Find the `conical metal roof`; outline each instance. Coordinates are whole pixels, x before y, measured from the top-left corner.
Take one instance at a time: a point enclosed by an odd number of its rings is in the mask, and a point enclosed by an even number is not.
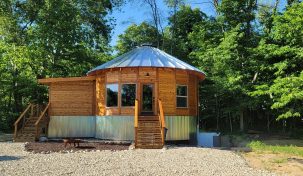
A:
[[[197,68],[194,67],[170,55],[165,52],[153,47],[149,46],[142,46],[134,49],[120,56],[93,69],[88,72],[87,74],[91,74],[95,71],[100,70],[112,68],[135,67],[148,67],[173,68],[194,71],[200,73],[204,77],[205,77],[205,73]]]

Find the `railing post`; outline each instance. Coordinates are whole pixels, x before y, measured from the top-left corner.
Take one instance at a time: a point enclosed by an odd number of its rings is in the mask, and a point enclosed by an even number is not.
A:
[[[162,101],[160,99],[158,100],[159,106],[159,112],[160,110],[159,114],[160,118],[160,123],[162,138],[162,143],[164,146],[165,140],[165,130],[166,126],[165,122],[165,118],[162,105]]]
[[[15,124],[14,125],[15,129],[14,130],[14,139],[16,139],[17,135],[17,129],[18,127],[17,126],[19,125]]]
[[[40,121],[43,120],[41,119],[46,120],[42,118],[44,118],[46,116],[46,112],[47,112],[50,106],[50,103],[48,103],[44,110],[43,110],[39,116],[37,121],[35,122],[36,132],[36,139],[38,139],[40,135],[40,128],[39,130],[40,125],[39,127]]]
[[[139,112],[138,106],[139,108],[139,103],[137,99],[135,101],[135,112],[134,121],[135,135],[135,148],[137,145],[137,135],[138,121],[138,112],[139,114],[138,110]]]
[[[36,130],[35,139],[38,140],[40,139],[38,139],[39,137],[39,125],[40,124],[36,125]]]

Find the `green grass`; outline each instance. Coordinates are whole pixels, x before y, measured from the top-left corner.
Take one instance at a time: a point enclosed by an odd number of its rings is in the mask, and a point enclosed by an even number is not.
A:
[[[293,145],[268,145],[260,141],[253,141],[248,144],[248,147],[252,148],[252,150],[258,152],[269,151],[273,153],[282,153],[291,154],[296,156],[300,156],[303,157],[303,149]]]
[[[280,158],[278,159],[273,159],[272,162],[277,164],[286,163],[287,162],[287,158]]]

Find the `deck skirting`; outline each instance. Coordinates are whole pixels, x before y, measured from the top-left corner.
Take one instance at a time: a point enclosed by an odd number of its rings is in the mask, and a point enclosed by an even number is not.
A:
[[[52,138],[71,137],[90,137],[99,139],[118,140],[126,140],[130,141],[134,140],[134,116],[51,116],[48,131],[48,137]],[[192,140],[195,138],[196,130],[196,117],[192,116],[165,116],[166,125],[168,129],[166,139],[167,141],[184,140]]]

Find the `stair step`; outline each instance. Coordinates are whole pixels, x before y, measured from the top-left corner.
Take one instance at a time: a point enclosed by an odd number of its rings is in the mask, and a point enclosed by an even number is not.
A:
[[[162,149],[163,147],[163,145],[137,145],[136,148],[147,149]]]
[[[162,139],[161,129],[160,126],[159,117],[157,116],[140,116],[139,119],[137,131],[136,144],[135,148],[154,149],[158,149],[163,148]]]

